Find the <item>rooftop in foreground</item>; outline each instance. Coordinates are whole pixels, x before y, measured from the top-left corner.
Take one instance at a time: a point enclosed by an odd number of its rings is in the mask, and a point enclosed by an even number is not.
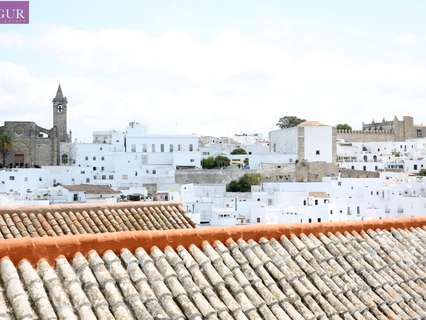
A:
[[[49,319],[60,318],[115,319],[311,319],[424,319],[426,315],[426,218],[385,221],[291,225],[264,225],[228,228],[216,228],[95,234],[3,240],[0,249],[0,279],[0,315],[5,318],[31,319],[38,317]]]
[[[194,228],[194,224],[186,214],[181,204],[174,202],[123,202],[115,204],[100,203],[96,204],[69,204],[45,206],[5,207],[0,208],[0,238],[40,237],[47,236],[57,236],[73,234],[102,233],[124,231],[151,230],[162,230],[186,228]]]

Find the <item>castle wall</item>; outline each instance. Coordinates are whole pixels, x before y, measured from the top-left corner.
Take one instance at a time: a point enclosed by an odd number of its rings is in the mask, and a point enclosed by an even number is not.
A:
[[[336,138],[351,142],[373,142],[394,141],[398,141],[395,136],[393,132],[389,131],[374,131],[370,132],[366,131],[361,131],[337,130]]]

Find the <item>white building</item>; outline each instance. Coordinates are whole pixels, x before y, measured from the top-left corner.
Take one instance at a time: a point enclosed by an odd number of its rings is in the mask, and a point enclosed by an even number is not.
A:
[[[333,127],[329,126],[313,121],[306,121],[295,127],[275,130],[269,133],[270,145],[270,149],[272,152],[289,155],[294,159],[301,161],[302,160],[309,162],[320,162],[333,163],[335,160],[335,140],[333,131]]]
[[[197,135],[162,135],[148,134],[145,126],[132,121],[126,131],[125,150],[129,153],[139,153],[143,155],[143,163],[151,165],[170,165],[176,168],[200,168],[200,164],[201,160],[198,143],[199,139]]]
[[[181,190],[181,200],[185,205],[188,212],[200,215],[201,225],[211,225],[222,226],[254,223],[308,223],[332,221],[342,221],[380,219],[396,217],[426,215],[426,178],[411,177],[404,173],[383,173],[379,178],[327,178],[322,182],[301,183],[297,182],[277,183],[265,183],[260,186],[254,186],[251,193],[227,193],[224,185],[182,185]]]
[[[370,142],[363,143],[339,141],[337,144],[337,159],[339,167],[355,170],[373,171],[394,170],[404,171],[413,174],[417,173],[421,170],[426,168],[426,138],[402,141]]]
[[[68,203],[75,202],[73,203],[85,202],[104,202],[113,203],[117,202],[121,192],[113,189],[107,185],[74,184],[75,185],[63,185],[55,187],[49,189],[49,198],[51,201],[51,203]]]

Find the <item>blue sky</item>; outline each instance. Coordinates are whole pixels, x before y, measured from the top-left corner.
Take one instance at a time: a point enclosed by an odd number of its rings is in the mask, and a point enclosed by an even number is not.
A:
[[[425,104],[426,100],[426,27],[423,20],[426,15],[426,1],[413,0],[408,2],[392,0],[382,1],[185,1],[62,1],[30,1],[30,25],[0,25],[0,110],[3,120],[34,120],[48,128],[51,124],[51,100],[59,80],[69,100],[70,125],[76,138],[88,140],[92,130],[125,127],[126,123],[134,120],[146,123],[152,132],[222,135],[245,132],[268,132],[280,116],[289,114],[333,124],[345,121],[358,128],[363,121],[412,114],[419,123],[426,122]]]

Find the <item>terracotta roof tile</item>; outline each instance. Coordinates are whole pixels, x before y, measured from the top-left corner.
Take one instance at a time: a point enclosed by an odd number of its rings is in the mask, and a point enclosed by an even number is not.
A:
[[[108,185],[101,185],[81,184],[77,184],[79,185],[73,184],[75,185],[62,185],[62,187],[72,192],[82,192],[90,194],[119,194],[122,192],[113,189],[113,188]]]
[[[0,318],[30,319],[39,317],[47,319],[63,318],[106,319],[280,319],[424,319],[426,315],[426,219],[381,222],[375,229],[374,224],[321,224],[301,226],[251,226],[239,228],[221,228],[75,235],[41,238],[27,238],[3,240],[0,252]],[[106,219],[113,219],[124,230],[131,229],[125,222],[131,209],[115,208],[103,213]],[[63,219],[56,218],[57,227],[66,233],[66,219],[58,212]],[[87,221],[93,221],[88,212],[96,213],[98,208],[85,212]],[[122,218],[118,218],[118,211],[122,211]]]
[[[196,227],[193,223],[185,214],[181,205],[171,202],[157,202],[151,203],[139,202],[137,203],[125,203],[101,205],[97,204],[61,205],[42,207],[30,207],[0,208],[0,237],[5,239],[25,237],[56,236],[87,233],[102,233],[124,231],[182,229]]]

